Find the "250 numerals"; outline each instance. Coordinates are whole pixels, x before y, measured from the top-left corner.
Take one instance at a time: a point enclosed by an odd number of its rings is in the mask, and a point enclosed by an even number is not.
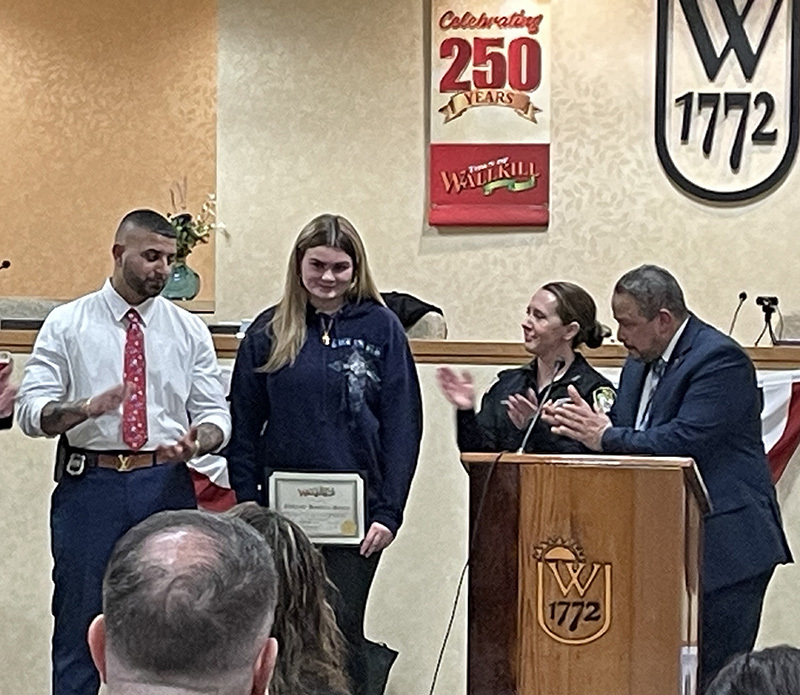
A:
[[[548,604],[550,621],[555,621],[558,626],[561,626],[568,622],[567,628],[571,632],[575,632],[582,622],[596,622],[601,620],[601,616],[600,603],[595,601],[553,601]]]
[[[716,129],[719,118],[720,105],[723,105],[725,118],[732,111],[739,110],[739,122],[730,152],[729,164],[732,171],[737,173],[740,168],[746,134],[752,94],[743,92],[709,93],[700,93],[688,92],[675,99],[675,105],[683,108],[681,135],[681,142],[685,144],[689,140],[693,119],[695,98],[697,102],[697,115],[706,109],[710,109],[711,113],[706,129],[702,147],[704,153],[707,157],[713,151]],[[763,114],[759,123],[751,135],[751,141],[755,144],[774,144],[777,139],[777,129],[766,130],[775,108],[775,100],[770,93],[763,91],[758,93],[752,101],[754,109],[764,108]]]
[[[535,39],[528,37],[520,37],[510,40],[506,54],[504,37],[490,38],[474,37],[474,45],[464,38],[456,37],[448,37],[440,43],[440,59],[453,58],[452,62],[440,81],[440,92],[467,92],[475,89],[503,89],[507,86],[516,91],[527,92],[535,90],[540,85],[542,63],[541,46]],[[471,62],[473,68],[470,79],[461,79]]]

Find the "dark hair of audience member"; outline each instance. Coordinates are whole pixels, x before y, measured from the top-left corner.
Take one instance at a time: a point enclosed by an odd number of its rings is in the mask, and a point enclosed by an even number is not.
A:
[[[277,598],[277,578],[270,549],[257,532],[241,521],[195,510],[162,512],[150,517],[126,533],[115,546],[103,582],[103,608],[109,649],[132,672],[181,676],[191,679],[209,678],[239,669],[250,668],[264,642],[269,636]],[[181,546],[176,557],[165,557],[160,543],[181,532]]]
[[[718,674],[707,689],[704,695],[800,695],[800,649],[784,645],[739,655],[729,662]]]
[[[322,554],[313,545],[300,527],[280,514],[251,502],[236,505],[229,513],[247,522],[263,536],[272,550],[279,579],[279,593],[272,634],[278,640],[280,652],[270,687],[270,695],[347,695],[351,692],[344,667],[345,653],[345,641],[336,623],[335,615],[328,599],[334,588],[327,575]]]

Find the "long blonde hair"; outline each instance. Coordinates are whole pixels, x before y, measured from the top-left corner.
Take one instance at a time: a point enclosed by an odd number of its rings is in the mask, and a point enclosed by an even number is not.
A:
[[[345,300],[352,302],[359,302],[365,299],[372,299],[383,304],[381,296],[373,280],[368,266],[365,248],[359,234],[346,218],[331,214],[322,214],[310,221],[301,231],[295,242],[288,268],[284,292],[266,329],[272,337],[269,356],[261,371],[274,372],[287,365],[293,364],[304,344],[307,336],[306,320],[307,294],[301,279],[301,265],[304,255],[310,248],[325,246],[341,249],[351,258],[353,265],[353,278]]]
[[[226,513],[246,522],[264,537],[272,551],[278,576],[278,598],[272,635],[278,639],[280,653],[269,690],[271,695],[311,695],[321,691],[343,695],[350,693],[350,685],[345,671],[346,645],[328,598],[335,588],[327,574],[323,556],[298,526],[277,512],[260,506],[252,501],[235,506]]]

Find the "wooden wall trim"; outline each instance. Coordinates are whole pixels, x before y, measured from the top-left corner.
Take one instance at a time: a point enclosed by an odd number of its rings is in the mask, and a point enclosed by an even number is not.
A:
[[[526,363],[531,358],[520,343],[511,342],[434,340],[410,340],[416,363],[426,364],[516,365]],[[772,346],[768,347],[750,347],[745,349],[757,368],[763,370],[800,369],[800,346]],[[37,332],[20,330],[0,330],[0,349],[19,354],[29,354]],[[588,359],[595,367],[618,367],[623,364],[626,352],[622,345],[610,344],[593,350],[584,351]],[[214,341],[218,356],[223,359],[234,359],[239,341],[233,335],[214,335]]]

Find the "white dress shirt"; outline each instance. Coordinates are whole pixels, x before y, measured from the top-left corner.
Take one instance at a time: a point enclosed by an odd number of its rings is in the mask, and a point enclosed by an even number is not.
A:
[[[25,369],[18,396],[18,419],[22,430],[29,436],[45,436],[41,428],[41,411],[49,401],[68,402],[95,396],[123,382],[124,358],[127,322],[125,315],[133,307],[141,315],[145,345],[148,440],[142,450],[150,451],[162,444],[173,444],[188,431],[189,425],[214,424],[223,432],[223,446],[230,436],[231,420],[211,335],[200,319],[160,296],[149,299],[137,306],[131,307],[113,288],[108,279],[100,290],[55,308],[44,321]],[[69,430],[67,435],[71,446],[97,451],[128,449],[122,439],[120,408],[95,418],[90,418]]]
[[[636,419],[635,429],[640,430],[645,429],[649,423],[649,407],[655,390],[661,377],[652,367],[655,362],[654,361],[648,370],[643,387]],[[658,359],[662,360],[666,368],[679,339],[688,324],[689,317],[687,316],[670,341]]]

